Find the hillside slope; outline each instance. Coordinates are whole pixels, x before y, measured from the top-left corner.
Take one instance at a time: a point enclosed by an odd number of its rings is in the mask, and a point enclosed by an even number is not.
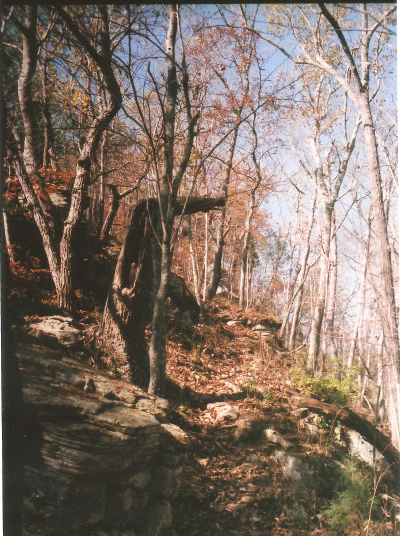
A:
[[[172,383],[169,395],[176,400],[175,421],[190,436],[189,458],[183,469],[180,494],[174,504],[173,536],[210,535],[367,534],[392,534],[396,530],[395,507],[386,500],[386,518],[378,514],[378,505],[368,512],[374,489],[373,470],[366,464],[353,461],[346,429],[337,422],[326,421],[305,408],[301,408],[293,395],[299,366],[296,357],[284,351],[275,336],[263,339],[252,327],[261,320],[256,314],[245,315],[233,305],[219,300],[208,307],[203,317],[203,324],[196,326],[191,334],[178,334],[171,330],[168,351],[168,375]],[[376,497],[387,494],[398,504],[394,479],[384,460],[379,465],[383,475],[375,492]],[[349,466],[354,474],[354,482],[361,480],[361,491],[344,483]],[[336,521],[335,512],[325,512],[328,506],[341,510],[340,521]],[[343,503],[343,493],[360,497]],[[363,417],[371,417],[362,409]]]

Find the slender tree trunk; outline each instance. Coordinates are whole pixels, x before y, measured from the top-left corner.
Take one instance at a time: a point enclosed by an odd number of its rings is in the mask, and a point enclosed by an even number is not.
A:
[[[222,271],[222,260],[225,235],[225,230],[226,210],[225,208],[221,211],[220,218],[220,222],[217,231],[216,243],[214,248],[212,266],[210,276],[210,280],[207,289],[207,299],[211,299],[215,297],[221,279]],[[238,127],[234,131],[229,150],[226,170],[224,182],[222,190],[224,196],[227,198],[234,156],[238,134]]]
[[[191,215],[189,215],[188,222],[188,230],[189,234],[188,238],[189,242],[189,248],[192,267],[193,275],[193,281],[196,300],[199,305],[201,305],[201,301],[199,284],[198,267],[197,257],[193,246],[192,223]]]
[[[50,108],[49,110],[50,99],[48,89],[48,76],[47,72],[48,66],[48,56],[46,48],[44,48],[43,55],[43,62],[41,70],[42,92],[43,101],[42,108],[44,123],[44,135],[43,158],[43,167],[46,168],[50,167],[57,171],[58,169],[55,159],[54,146],[54,135],[52,126]]]
[[[103,134],[100,147],[100,179],[98,201],[98,208],[99,220],[96,228],[101,240],[105,239],[101,237],[103,228],[104,218],[105,189],[105,159],[106,155],[107,135],[107,131],[104,131]]]
[[[337,281],[337,240],[334,210],[333,211],[332,234],[331,238],[329,262],[328,288],[325,321],[325,352],[328,358],[333,359],[337,357],[337,350],[334,339],[334,322],[336,301]]]
[[[365,248],[365,253],[364,264],[361,276],[361,281],[357,314],[350,346],[347,365],[350,368],[353,364],[357,342],[359,338],[359,334],[364,322],[365,294],[366,288],[367,274],[369,258],[369,250],[371,227],[371,221],[368,217],[368,224],[366,241]]]
[[[208,213],[206,213],[205,216],[205,239],[204,260],[204,275],[203,296],[203,302],[205,302],[206,298],[207,286],[208,280],[207,282],[208,270]]]
[[[310,338],[307,366],[308,370],[311,374],[315,374],[320,347],[322,325],[324,316],[326,301],[327,287],[329,268],[330,242],[331,235],[332,213],[333,206],[329,204],[325,204],[323,229],[322,230],[322,252],[320,260],[320,270],[318,288],[315,307],[313,315]]]
[[[11,263],[15,263],[15,258],[13,250],[13,247],[11,243],[8,224],[8,218],[7,213],[4,209],[3,212],[3,218],[4,236],[9,260]]]
[[[314,218],[317,195],[317,188],[315,192],[312,205],[310,212],[307,228],[306,235],[304,240],[303,251],[300,270],[298,278],[299,282],[298,293],[296,298],[295,307],[293,315],[289,340],[289,350],[293,351],[295,346],[296,334],[297,334],[299,318],[303,299],[303,292],[306,276],[307,267],[310,250],[310,239],[314,222]]]
[[[239,307],[243,308],[245,304],[245,290],[246,276],[248,269],[248,260],[250,241],[250,236],[251,224],[255,208],[255,190],[253,189],[251,193],[251,198],[247,216],[245,226],[243,246],[242,253],[242,257],[241,272],[239,294]]]

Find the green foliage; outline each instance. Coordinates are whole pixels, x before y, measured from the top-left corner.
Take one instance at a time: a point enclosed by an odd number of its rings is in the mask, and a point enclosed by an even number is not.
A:
[[[344,534],[349,535],[359,534],[369,516],[373,494],[372,487],[372,479],[370,474],[359,466],[354,458],[349,458],[342,469],[338,469],[336,483],[335,496],[333,500],[327,508],[323,512],[329,527]]]
[[[340,406],[350,405],[358,399],[358,390],[354,374],[345,375],[341,381],[332,375],[334,374],[328,374],[323,376],[311,377],[306,374],[302,369],[297,369],[294,376],[299,388],[306,394],[315,398],[323,402],[334,404]]]

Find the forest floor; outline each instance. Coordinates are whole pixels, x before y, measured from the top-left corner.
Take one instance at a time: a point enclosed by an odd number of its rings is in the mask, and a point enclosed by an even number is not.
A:
[[[301,369],[301,359],[305,357],[304,349],[292,354],[284,349],[275,336],[268,343],[260,337],[260,333],[251,329],[262,317],[256,312],[244,312],[225,298],[207,304],[198,324],[187,334],[179,332],[172,321],[169,326],[167,357],[167,397],[174,405],[172,421],[183,429],[191,440],[182,473],[180,494],[173,502],[173,524],[171,536],[276,536],[356,534],[397,535],[393,514],[386,515],[379,511],[372,523],[368,515],[358,515],[358,501],[348,507],[340,499],[345,494],[338,484],[350,455],[345,435],[309,411],[297,411],[290,392],[297,389],[296,379]],[[14,292],[20,321],[33,314],[54,314],[54,300],[44,300],[42,296],[48,296],[43,286],[37,296],[27,284],[26,290],[20,283]],[[390,473],[386,473],[374,490],[372,470],[364,466],[362,474],[367,475],[369,495],[397,497],[396,485]],[[335,503],[340,516],[347,514],[351,527],[347,530],[332,530],[327,523],[326,508]],[[98,320],[96,316],[83,310],[78,314],[81,325],[90,330]],[[266,438],[264,430],[272,430],[279,434],[276,439]],[[364,505],[369,510],[369,498]]]
[[[340,533],[328,529],[321,513],[333,498],[338,472],[348,451],[343,438],[334,438],[334,429],[326,424],[323,431],[316,415],[306,412],[301,415],[296,415],[287,390],[295,387],[293,379],[297,366],[292,355],[262,341],[259,334],[246,325],[246,319],[234,305],[220,301],[209,307],[203,323],[195,327],[191,336],[171,332],[169,337],[167,374],[175,386],[167,396],[176,400],[174,420],[191,438],[187,463],[184,467],[181,479],[181,491],[174,505],[173,536],[284,535],[311,534],[328,536]],[[306,460],[309,469],[298,481],[286,471],[282,461],[292,465],[300,459]],[[287,453],[277,444],[263,437],[264,429],[272,429],[291,444]],[[391,525],[386,525],[382,533],[382,523],[376,534],[391,534]],[[220,411],[225,409],[228,414],[225,418],[221,417]],[[230,419],[230,410],[239,414]],[[228,325],[229,320],[237,320],[236,325]],[[181,392],[177,398],[177,385]]]

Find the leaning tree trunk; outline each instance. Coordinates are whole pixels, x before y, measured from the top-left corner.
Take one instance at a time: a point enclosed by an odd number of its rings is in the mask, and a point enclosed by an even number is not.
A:
[[[109,292],[102,319],[97,332],[97,342],[108,354],[102,359],[107,368],[116,372],[126,380],[146,387],[149,379],[149,358],[145,336],[146,323],[149,319],[151,296],[153,289],[153,262],[152,257],[154,230],[158,227],[160,218],[158,200],[150,199],[142,201],[134,208],[129,227],[126,233],[117,263],[113,280],[112,287]],[[174,209],[174,216],[208,211],[224,205],[226,199],[194,198],[177,198]],[[159,300],[166,302],[166,290],[158,285]],[[159,326],[153,318],[153,326]]]
[[[365,420],[345,406],[341,408],[334,405],[323,402],[310,397],[304,396],[293,391],[289,391],[292,396],[292,402],[299,407],[305,407],[313,412],[333,420],[334,422],[339,421],[351,429],[356,431],[372,445],[376,445],[376,449],[380,451],[395,471],[400,461],[400,453],[393,445],[390,438],[386,436],[378,430],[369,422]]]

